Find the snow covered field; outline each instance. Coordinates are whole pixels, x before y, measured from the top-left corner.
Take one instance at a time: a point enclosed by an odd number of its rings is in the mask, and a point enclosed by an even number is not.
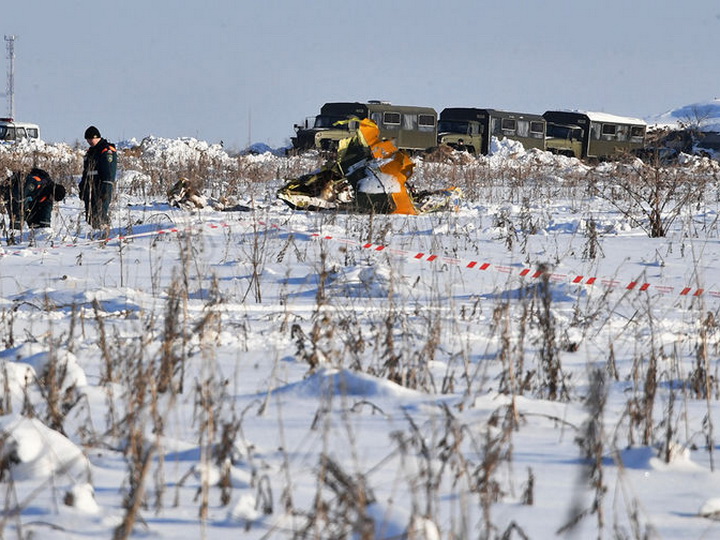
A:
[[[283,181],[318,166],[319,157],[231,156],[200,141],[148,139],[141,145],[121,144],[119,186],[110,241],[96,241],[84,222],[76,189],[58,206],[52,231],[21,235],[13,245],[5,229],[0,249],[1,485],[4,497],[0,536],[7,538],[122,538],[132,529],[138,537],[177,538],[494,538],[720,538],[720,486],[717,433],[720,281],[719,162],[683,156],[679,165],[659,170],[639,162],[589,166],[574,160],[499,144],[493,156],[474,159],[455,152],[442,161],[418,160],[413,180],[419,188],[462,187],[465,197],[457,211],[419,216],[379,216],[295,212],[274,198]],[[0,164],[34,161],[71,184],[82,152],[63,145],[25,149],[24,158],[0,150]],[[203,178],[208,206],[194,211],[169,206],[164,191],[181,176]],[[663,227],[664,236],[652,237],[653,224]]]

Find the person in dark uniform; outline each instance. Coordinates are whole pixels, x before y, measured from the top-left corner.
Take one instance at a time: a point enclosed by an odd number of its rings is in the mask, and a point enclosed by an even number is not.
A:
[[[13,229],[21,229],[25,214],[24,207],[24,183],[22,173],[16,171],[12,173],[12,176],[0,186],[0,195],[10,219],[10,227]]]
[[[37,168],[33,168],[25,179],[24,192],[25,214],[25,220],[30,228],[37,228],[50,227],[53,206],[53,202],[63,200],[65,195],[65,188],[60,184],[55,183],[47,172],[42,169]]]
[[[95,229],[108,229],[110,224],[109,211],[114,189],[117,166],[117,152],[115,146],[102,137],[98,129],[94,126],[89,126],[85,132],[85,138],[89,145],[84,160],[82,180],[79,185],[80,195],[85,205],[85,213],[86,221]]]
[[[66,193],[65,187],[54,182],[45,170],[38,168],[33,168],[23,179],[22,174],[17,172],[13,174],[8,184],[3,186],[2,197],[5,202],[10,219],[12,229],[21,229],[23,219],[31,229],[51,227],[53,202],[63,200]]]

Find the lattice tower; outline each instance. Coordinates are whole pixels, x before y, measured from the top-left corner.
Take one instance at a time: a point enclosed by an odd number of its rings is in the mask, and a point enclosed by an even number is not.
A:
[[[8,64],[7,69],[7,91],[6,95],[8,100],[8,114],[10,118],[14,118],[15,114],[14,89],[14,64],[15,58],[14,45],[16,37],[13,35],[5,35],[4,37],[6,44]]]

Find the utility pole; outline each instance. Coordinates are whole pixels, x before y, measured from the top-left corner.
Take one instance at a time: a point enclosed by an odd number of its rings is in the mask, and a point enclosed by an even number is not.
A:
[[[14,62],[15,58],[14,47],[16,36],[12,35],[5,35],[4,38],[6,42],[8,64],[7,73],[7,87],[8,109],[8,114],[10,118],[14,118],[15,114],[14,91]]]

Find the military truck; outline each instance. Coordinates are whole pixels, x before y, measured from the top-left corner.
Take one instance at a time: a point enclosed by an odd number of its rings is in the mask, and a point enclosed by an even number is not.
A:
[[[327,103],[322,106],[319,115],[306,119],[304,124],[294,126],[296,133],[291,139],[294,151],[298,152],[313,149],[333,151],[337,149],[339,141],[354,135],[359,123],[350,119],[371,119],[378,125],[382,139],[392,139],[398,148],[413,152],[424,151],[437,145],[437,113],[432,107],[401,106],[382,101],[370,101],[366,103],[354,102],[337,102]]]
[[[40,136],[40,129],[37,124],[22,122],[17,122],[12,118],[6,117],[4,118],[0,118],[0,143],[9,143],[28,138],[31,139],[38,139]]]
[[[473,154],[489,154],[491,139],[494,135],[497,139],[507,138],[521,142],[526,149],[535,148],[544,149],[545,131],[545,120],[541,115],[513,112],[484,108],[446,108],[441,111],[438,123],[438,144],[444,144],[456,149],[465,150]]]
[[[635,118],[625,117],[604,113],[581,111],[546,111],[543,115],[547,123],[546,149],[551,152],[583,159],[588,158],[602,160],[616,158],[644,147],[647,126],[645,121]]]

